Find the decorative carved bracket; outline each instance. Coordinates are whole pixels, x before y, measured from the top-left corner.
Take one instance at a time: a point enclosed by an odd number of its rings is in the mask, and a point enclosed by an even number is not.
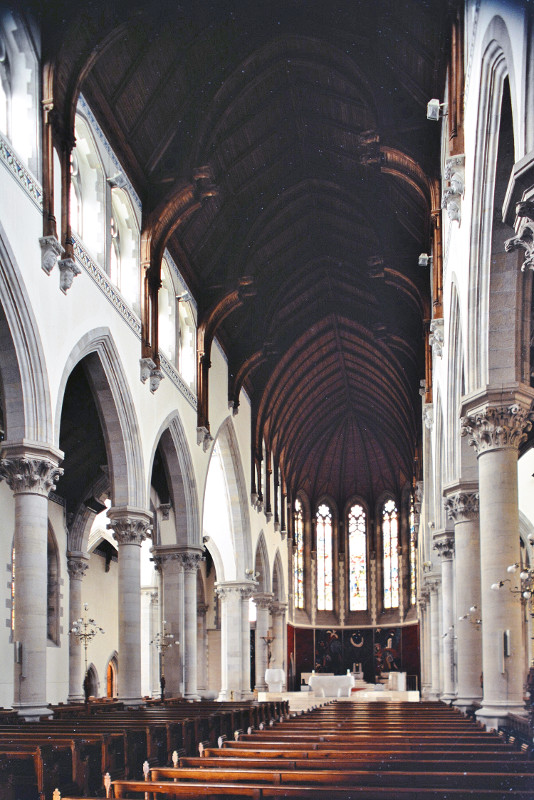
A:
[[[434,357],[442,357],[444,341],[444,319],[432,319],[430,323],[430,330],[429,343],[432,349]]]
[[[462,199],[465,189],[465,157],[462,153],[451,157],[446,160],[444,176],[444,181],[448,184],[444,189],[442,196],[442,208],[446,209],[450,220],[453,221],[461,222],[461,205]]]
[[[77,275],[81,274],[81,268],[76,263],[73,257],[71,256],[58,261],[58,265],[60,272],[60,289],[65,295],[71,287],[74,279]]]
[[[40,237],[39,241],[41,248],[41,265],[44,272],[49,276],[64,251],[56,236],[52,235]]]
[[[525,258],[520,270],[524,272],[527,268],[534,271],[534,200],[524,200],[516,204],[517,230],[517,235],[505,241],[505,249],[507,253],[520,248],[525,250]]]
[[[433,404],[429,403],[424,405],[423,410],[423,418],[425,426],[430,431],[433,427],[434,421]]]

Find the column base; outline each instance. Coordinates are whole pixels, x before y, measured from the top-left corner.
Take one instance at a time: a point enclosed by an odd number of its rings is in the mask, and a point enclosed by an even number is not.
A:
[[[440,700],[441,696],[439,692],[433,690],[429,690],[426,699],[429,701],[436,702]]]
[[[522,703],[492,704],[487,703],[475,712],[476,719],[484,725],[488,729],[493,729],[497,730],[499,726],[507,719],[508,714],[512,713],[516,714],[520,714],[524,712],[524,706]]]
[[[259,691],[263,692],[268,691],[268,686],[266,682],[261,682],[263,683],[256,683],[255,688],[254,686],[254,691]]]
[[[477,696],[459,696],[454,700],[453,705],[465,714],[472,708],[474,704],[480,704],[482,699],[481,695]]]
[[[194,693],[190,693],[186,692],[184,695],[184,699],[189,700],[198,701],[202,700],[201,699],[200,695],[195,692]]]
[[[445,693],[440,696],[441,703],[442,702],[448,704],[453,704],[456,699],[456,694],[449,693]]]
[[[131,698],[118,696],[118,700],[124,703],[125,707],[129,706],[134,707],[140,706],[145,702],[143,697],[135,697]]]
[[[42,717],[49,717],[53,716],[52,710],[46,705],[23,705],[14,703],[13,708],[17,713],[27,721],[38,721]]]
[[[84,703],[85,698],[82,692],[78,694],[74,694],[70,695],[70,693],[67,698],[67,703],[72,704]]]

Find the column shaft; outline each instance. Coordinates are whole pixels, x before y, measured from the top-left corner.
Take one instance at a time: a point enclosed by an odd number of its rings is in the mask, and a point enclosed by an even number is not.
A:
[[[69,628],[75,620],[81,618],[82,608],[82,581],[88,565],[87,559],[69,554],[68,562],[69,584]],[[84,678],[83,671],[83,649],[78,638],[73,635],[69,635],[69,689],[68,702],[84,701],[83,682]]]

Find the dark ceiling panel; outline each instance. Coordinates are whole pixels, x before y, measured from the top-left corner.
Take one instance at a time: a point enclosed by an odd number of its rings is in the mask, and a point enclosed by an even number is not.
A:
[[[82,88],[144,198],[162,200],[175,179],[190,179],[193,168],[207,163],[212,169],[219,193],[177,230],[170,244],[202,311],[244,276],[252,276],[257,293],[226,318],[217,334],[227,352],[231,375],[251,363],[244,382],[252,401],[255,443],[263,438],[281,464],[292,492],[304,486],[313,498],[330,493],[341,505],[356,491],[370,503],[385,489],[400,490],[403,481],[409,479],[420,426],[419,380],[423,375],[423,322],[429,306],[429,275],[418,267],[417,254],[429,248],[429,169],[439,166],[439,130],[426,120],[425,105],[442,84],[448,7],[442,0],[274,0],[268,4],[239,0],[127,3],[109,1],[124,27],[114,46],[101,48]],[[65,5],[65,17],[79,31],[75,7]]]

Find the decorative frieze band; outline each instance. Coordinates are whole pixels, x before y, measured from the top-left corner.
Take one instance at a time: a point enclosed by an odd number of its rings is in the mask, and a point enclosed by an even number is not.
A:
[[[516,404],[505,407],[488,407],[483,411],[472,416],[461,417],[461,436],[468,436],[468,441],[475,449],[478,455],[491,450],[510,448],[517,449],[526,438],[532,427],[532,413]]]
[[[63,469],[58,467],[57,463],[50,460],[22,456],[13,458],[4,458],[0,460],[0,480],[4,479],[15,494],[22,493],[33,493],[48,496],[49,492],[56,488],[56,483],[63,473]]]
[[[478,519],[479,515],[479,496],[478,492],[472,492],[458,491],[444,499],[444,507],[449,519],[451,519],[455,522],[464,522]]]

